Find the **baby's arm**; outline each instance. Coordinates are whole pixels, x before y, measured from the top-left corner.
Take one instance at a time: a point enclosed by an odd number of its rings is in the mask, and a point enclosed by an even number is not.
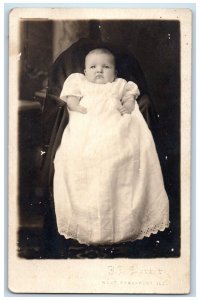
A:
[[[125,114],[131,114],[135,107],[135,99],[134,95],[127,95],[123,97],[121,103],[122,101],[122,105],[120,105],[118,109],[119,111],[122,115]]]
[[[118,109],[122,115],[125,114],[131,114],[133,111],[135,107],[135,102],[137,98],[140,94],[138,87],[134,82],[130,81],[125,84],[121,101],[122,104]]]
[[[80,105],[80,98],[76,96],[68,96],[67,95],[66,100],[69,110],[79,112],[84,114],[87,113],[87,109],[84,107]]]

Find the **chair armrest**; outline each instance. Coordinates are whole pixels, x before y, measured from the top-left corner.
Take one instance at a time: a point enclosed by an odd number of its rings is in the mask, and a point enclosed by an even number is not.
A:
[[[53,162],[56,151],[60,144],[63,132],[69,120],[69,116],[67,107],[66,103],[58,97],[54,95],[48,95],[46,99],[44,108],[42,114],[42,122],[43,142],[41,154],[42,158],[41,163],[41,184],[43,187],[50,188],[50,183],[52,179],[54,171]]]
[[[49,94],[49,95],[53,101],[54,101],[60,106],[62,106],[66,104],[67,103],[60,98],[59,97],[52,94]]]
[[[54,144],[54,140],[56,139],[57,131],[60,131],[60,124],[65,124],[65,127],[68,122],[69,116],[66,102],[62,100],[58,97],[54,95],[48,93],[45,99],[44,106],[42,109],[42,147],[41,147],[43,152],[41,153],[44,159],[44,157],[45,157],[50,145]]]
[[[59,98],[59,97],[52,94],[47,94],[45,99],[43,107],[42,106],[42,110],[43,112],[46,108],[47,105],[47,109],[49,107],[49,103],[48,102],[50,101],[52,105],[52,106],[57,107],[62,107],[66,105],[66,102]]]

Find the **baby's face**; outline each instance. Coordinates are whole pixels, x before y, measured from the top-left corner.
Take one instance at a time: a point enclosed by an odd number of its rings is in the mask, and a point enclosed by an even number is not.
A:
[[[85,65],[85,75],[88,81],[95,83],[102,84],[103,84],[114,81],[116,73],[115,67],[114,58],[111,54],[103,53],[90,53],[86,56]]]

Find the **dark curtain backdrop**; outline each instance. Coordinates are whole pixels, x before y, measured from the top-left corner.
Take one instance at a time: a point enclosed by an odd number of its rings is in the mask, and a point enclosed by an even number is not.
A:
[[[106,21],[98,20],[96,21],[25,21],[21,22],[21,53],[19,82],[20,100],[22,104],[19,114],[19,143],[20,163],[19,186],[19,204],[20,226],[21,230],[31,230],[35,228],[39,231],[42,227],[45,207],[46,203],[41,198],[37,189],[37,177],[40,159],[41,127],[41,109],[35,105],[34,98],[36,92],[42,90],[45,86],[52,63],[58,55],[81,37],[90,37],[95,38],[99,35],[105,41],[128,50],[134,54],[140,65],[145,75],[150,95],[158,114],[160,132],[156,144],[162,168],[166,188],[170,201],[170,212],[171,228],[165,237],[163,249],[167,247],[165,255],[177,257],[180,253],[180,25],[178,21],[161,21],[147,20],[134,21],[130,20],[118,21]],[[25,246],[31,251],[35,252],[39,233],[28,239],[30,243]],[[28,231],[21,235],[21,246],[22,256],[26,257],[23,251]],[[24,102],[30,102],[29,106],[23,107]]]

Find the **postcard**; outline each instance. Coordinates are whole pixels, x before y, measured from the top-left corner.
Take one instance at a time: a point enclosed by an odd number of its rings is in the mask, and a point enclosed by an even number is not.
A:
[[[14,8],[9,14],[9,207],[8,288],[12,293],[118,294],[188,294],[190,290],[190,208],[191,120],[192,12],[188,9],[55,8]]]

